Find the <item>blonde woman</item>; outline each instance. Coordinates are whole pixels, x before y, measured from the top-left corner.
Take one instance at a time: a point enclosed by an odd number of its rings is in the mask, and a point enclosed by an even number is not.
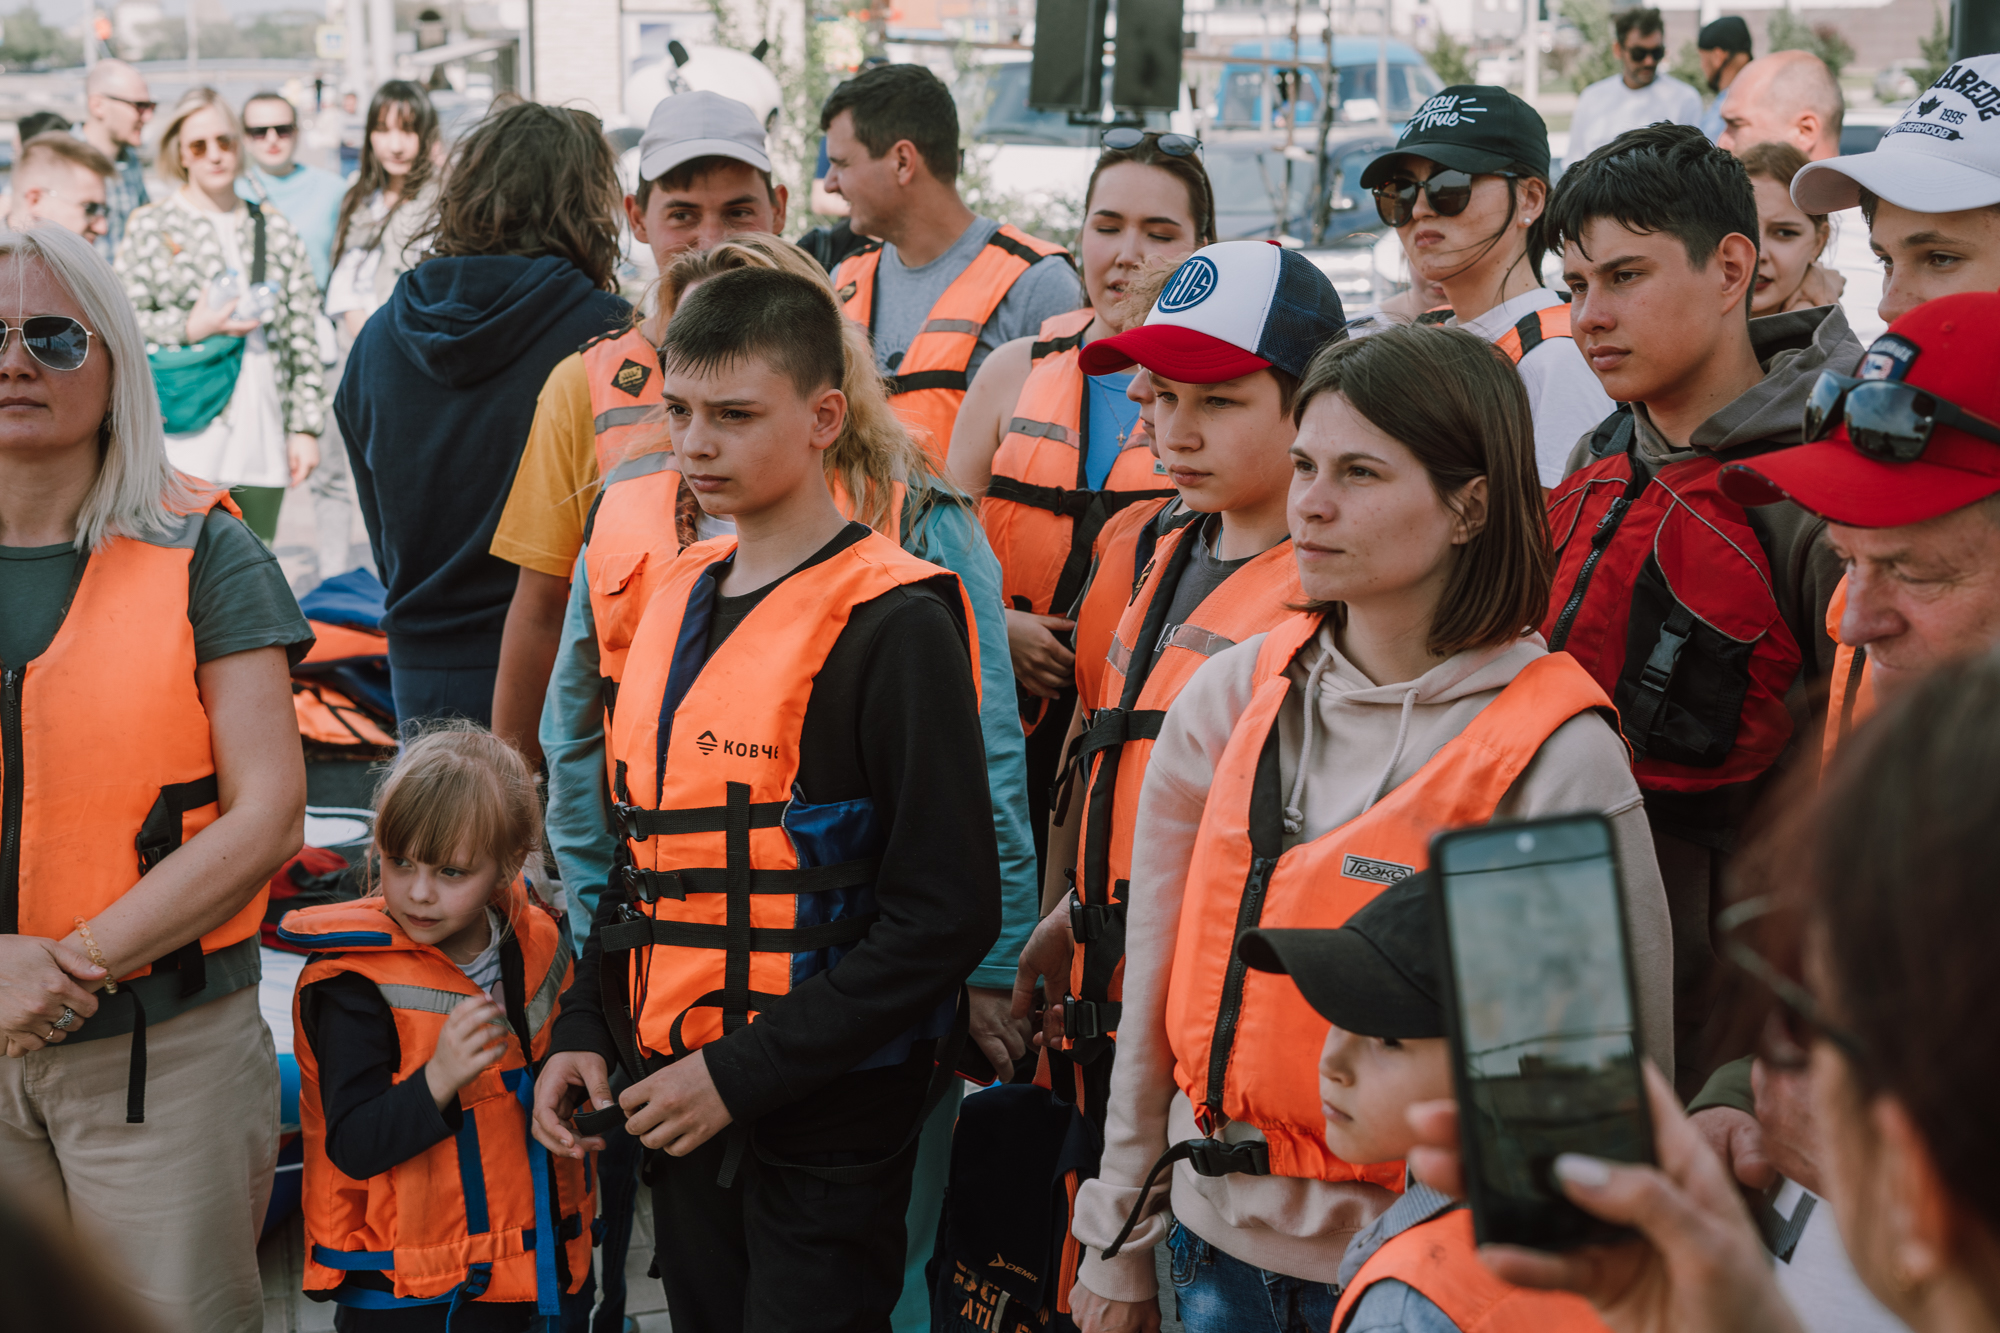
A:
[[[1025,757],[1000,592],[1000,570],[970,502],[941,474],[892,413],[864,328],[848,320],[845,325],[847,422],[826,460],[848,511],[920,558],[955,572],[965,586],[977,620],[982,729],[1002,878],[1002,929],[984,961],[970,977],[973,1037],[1003,1079],[1026,1052],[1026,1032],[1008,1016],[1018,956],[1039,914],[1035,850],[1028,816]],[[602,596],[612,564],[626,571],[621,596],[639,601],[633,551],[594,563],[587,543],[578,565],[540,734],[550,776],[549,841],[563,872],[577,937],[585,935],[609,874],[614,845],[605,835],[602,686],[636,625],[601,622],[593,605],[593,580]],[[777,268],[828,282],[823,269],[805,252],[776,236],[744,233],[706,251],[686,253],[661,276],[657,307],[668,316],[701,281],[736,267]],[[941,1201],[955,1098],[945,1099],[920,1145],[909,1223],[912,1259],[903,1297],[912,1309],[921,1292]],[[667,466],[672,444],[662,430],[609,475],[591,535],[607,543],[620,475]],[[730,530],[726,520],[711,519],[690,503],[677,512],[647,516],[642,526],[657,534],[680,530],[673,547]]]
[[[209,487],[170,466],[141,332],[113,270],[81,238],[48,224],[23,235],[0,230],[0,626],[0,714],[8,749],[0,817],[6,890],[0,904],[0,1177],[19,1195],[60,1199],[114,1280],[166,1330],[261,1330],[262,1299],[255,1245],[277,1151],[277,1062],[256,1000],[265,881],[301,844],[305,780],[287,674],[312,639],[274,559]]]
[[[305,480],[319,461],[324,412],[322,376],[313,320],[320,298],[307,252],[291,222],[269,204],[258,206],[239,199],[234,186],[243,169],[242,133],[233,111],[212,88],[197,87],[181,98],[160,142],[159,171],[182,187],[166,199],[132,213],[116,261],[148,345],[161,359],[163,401],[169,409],[167,447],[174,464],[192,475],[230,487],[250,527],[268,543],[273,540],[285,488]],[[167,376],[167,365],[198,345],[236,358],[230,339],[241,339],[240,368],[225,402],[210,397],[183,417]]]

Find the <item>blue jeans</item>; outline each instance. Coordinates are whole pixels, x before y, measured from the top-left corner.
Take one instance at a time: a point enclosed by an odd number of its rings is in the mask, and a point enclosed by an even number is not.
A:
[[[1338,1299],[1338,1289],[1331,1284],[1318,1283],[1258,1269],[1221,1251],[1176,1221],[1166,1238],[1171,1254],[1171,1277],[1179,1319],[1188,1333],[1328,1333]]]

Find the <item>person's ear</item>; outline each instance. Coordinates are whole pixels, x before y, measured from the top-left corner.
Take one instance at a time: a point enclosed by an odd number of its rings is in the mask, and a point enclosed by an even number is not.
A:
[[[650,245],[645,222],[645,212],[635,195],[627,194],[624,198],[624,208],[634,240],[641,245]]]
[[[913,183],[918,172],[922,165],[921,156],[912,142],[907,140],[898,140],[889,151],[893,155],[895,180],[898,185],[906,187]]]
[[[789,197],[788,187],[783,184],[776,184],[773,189],[773,208],[774,220],[772,228],[773,234],[782,235],[786,223]]]
[[[1740,233],[1732,232],[1722,239],[1711,262],[1720,285],[1718,293],[1724,311],[1731,311],[1745,307],[1754,281],[1758,262],[1758,247],[1750,238]]]
[[[817,392],[809,401],[813,416],[810,440],[811,448],[822,451],[831,448],[841,435],[847,412],[847,401],[843,392],[837,388],[828,388]]]
[[[1453,498],[1454,517],[1451,532],[1451,544],[1466,545],[1486,526],[1489,509],[1489,493],[1488,478],[1482,475],[1474,478],[1461,487]]]
[[[1541,215],[1546,205],[1548,194],[1548,184],[1538,177],[1524,176],[1518,182],[1517,224],[1525,229],[1533,224]]]
[[[1936,1160],[1905,1107],[1893,1097],[1881,1095],[1868,1107],[1880,1151],[1875,1163],[1884,1209],[1883,1225],[1889,1250],[1883,1257],[1888,1266],[1887,1278],[1898,1295],[1913,1292],[1940,1277],[1951,1267],[1956,1209]]]

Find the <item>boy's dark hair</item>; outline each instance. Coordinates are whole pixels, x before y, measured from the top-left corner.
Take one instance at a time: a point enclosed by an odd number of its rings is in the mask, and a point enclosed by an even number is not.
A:
[[[635,195],[636,202],[642,211],[646,208],[650,193],[655,189],[671,192],[691,189],[698,180],[712,171],[735,165],[750,166],[736,158],[720,155],[708,155],[691,159],[678,165],[655,180],[640,179]],[[770,173],[753,167],[762,182],[769,201],[775,210],[777,204],[775,186]]]
[[[763,361],[789,378],[802,396],[842,385],[846,365],[843,348],[842,315],[825,285],[798,274],[772,269],[746,267],[721,273],[702,281],[676,308],[660,350],[662,366],[666,371],[705,375],[752,358]]]
[[[945,84],[926,67],[912,64],[892,64],[869,69],[839,85],[824,104],[819,123],[824,132],[842,111],[850,112],[854,134],[874,160],[881,158],[897,141],[911,141],[932,175],[945,184],[955,183],[959,167],[959,128],[956,106]]]
[[[1637,233],[1667,233],[1682,242],[1693,268],[1704,269],[1726,235],[1741,234],[1756,245],[1760,230],[1754,191],[1741,161],[1712,143],[1698,127],[1661,123],[1626,132],[1567,169],[1552,193],[1544,221],[1552,250],[1576,242],[1589,222],[1608,218]]]
[[[1664,32],[1663,16],[1658,8],[1649,8],[1627,9],[1617,15],[1614,21],[1614,32],[1617,43],[1622,46],[1626,44],[1631,36],[1636,33],[1641,36]]]

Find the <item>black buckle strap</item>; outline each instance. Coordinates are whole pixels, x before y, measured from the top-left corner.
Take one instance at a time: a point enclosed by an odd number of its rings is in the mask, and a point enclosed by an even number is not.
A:
[[[211,775],[185,783],[164,785],[144,820],[135,840],[140,876],[144,875],[183,844],[182,819],[186,812],[219,802],[219,788],[216,775]]]
[[[1122,1016],[1122,1003],[1115,1001],[1094,1001],[1065,996],[1063,1003],[1063,1028],[1065,1038],[1072,1042],[1108,1038],[1118,1029]]]
[[[1034,484],[996,473],[990,479],[987,492],[988,497],[1031,507],[1059,516],[1073,518],[1081,517],[1098,498],[1098,492]]]
[[[987,242],[988,245],[1002,250],[1027,264],[1031,267],[1047,258],[1061,257],[1068,262],[1071,257],[1066,250],[1058,249],[1044,255],[997,230]]]
[[[1098,942],[1114,927],[1123,928],[1126,915],[1126,902],[1118,901],[1106,904],[1090,903],[1072,895],[1069,914],[1073,938],[1079,943],[1088,944]]]
[[[1086,764],[1091,755],[1101,750],[1135,741],[1158,739],[1166,714],[1165,710],[1110,707],[1097,710],[1092,716],[1090,724],[1077,738],[1077,759]]]
[[[1666,699],[1680,657],[1692,634],[1695,618],[1685,606],[1676,602],[1672,611],[1661,625],[1659,635],[1641,672],[1639,682],[1624,713],[1625,730],[1639,756],[1644,758],[1665,707]]]
[[[873,883],[879,874],[879,857],[826,866],[796,869],[751,870],[748,891],[751,895],[797,895],[864,886]],[[615,869],[633,898],[649,905],[664,899],[684,901],[689,894],[728,892],[728,871],[723,868],[688,868],[660,871],[625,865]]]
[[[734,953],[739,933],[744,943],[743,954],[758,953],[807,953],[858,942],[879,917],[873,912],[814,925],[787,927],[757,927],[659,920],[645,916],[605,926],[600,933],[602,951],[607,954],[658,945],[677,947],[720,949]]]
[[[1160,1176],[1178,1162],[1186,1160],[1197,1174],[1208,1179],[1237,1174],[1262,1176],[1270,1174],[1267,1144],[1254,1140],[1233,1144],[1210,1138],[1186,1141],[1173,1145],[1155,1162],[1127,1219],[1114,1241],[1103,1252],[1103,1258],[1108,1260],[1116,1257],[1141,1219],[1145,1205]]]
[[[728,821],[733,807],[728,805],[679,809],[650,809],[616,801],[611,808],[614,830],[623,838],[639,842],[656,835],[667,836],[730,831]],[[746,830],[780,827],[788,801],[748,803]],[[745,784],[728,784],[732,787]]]
[[[968,377],[964,369],[919,371],[904,375],[887,376],[887,392],[890,397],[926,390],[938,389],[965,392],[968,387]]]

